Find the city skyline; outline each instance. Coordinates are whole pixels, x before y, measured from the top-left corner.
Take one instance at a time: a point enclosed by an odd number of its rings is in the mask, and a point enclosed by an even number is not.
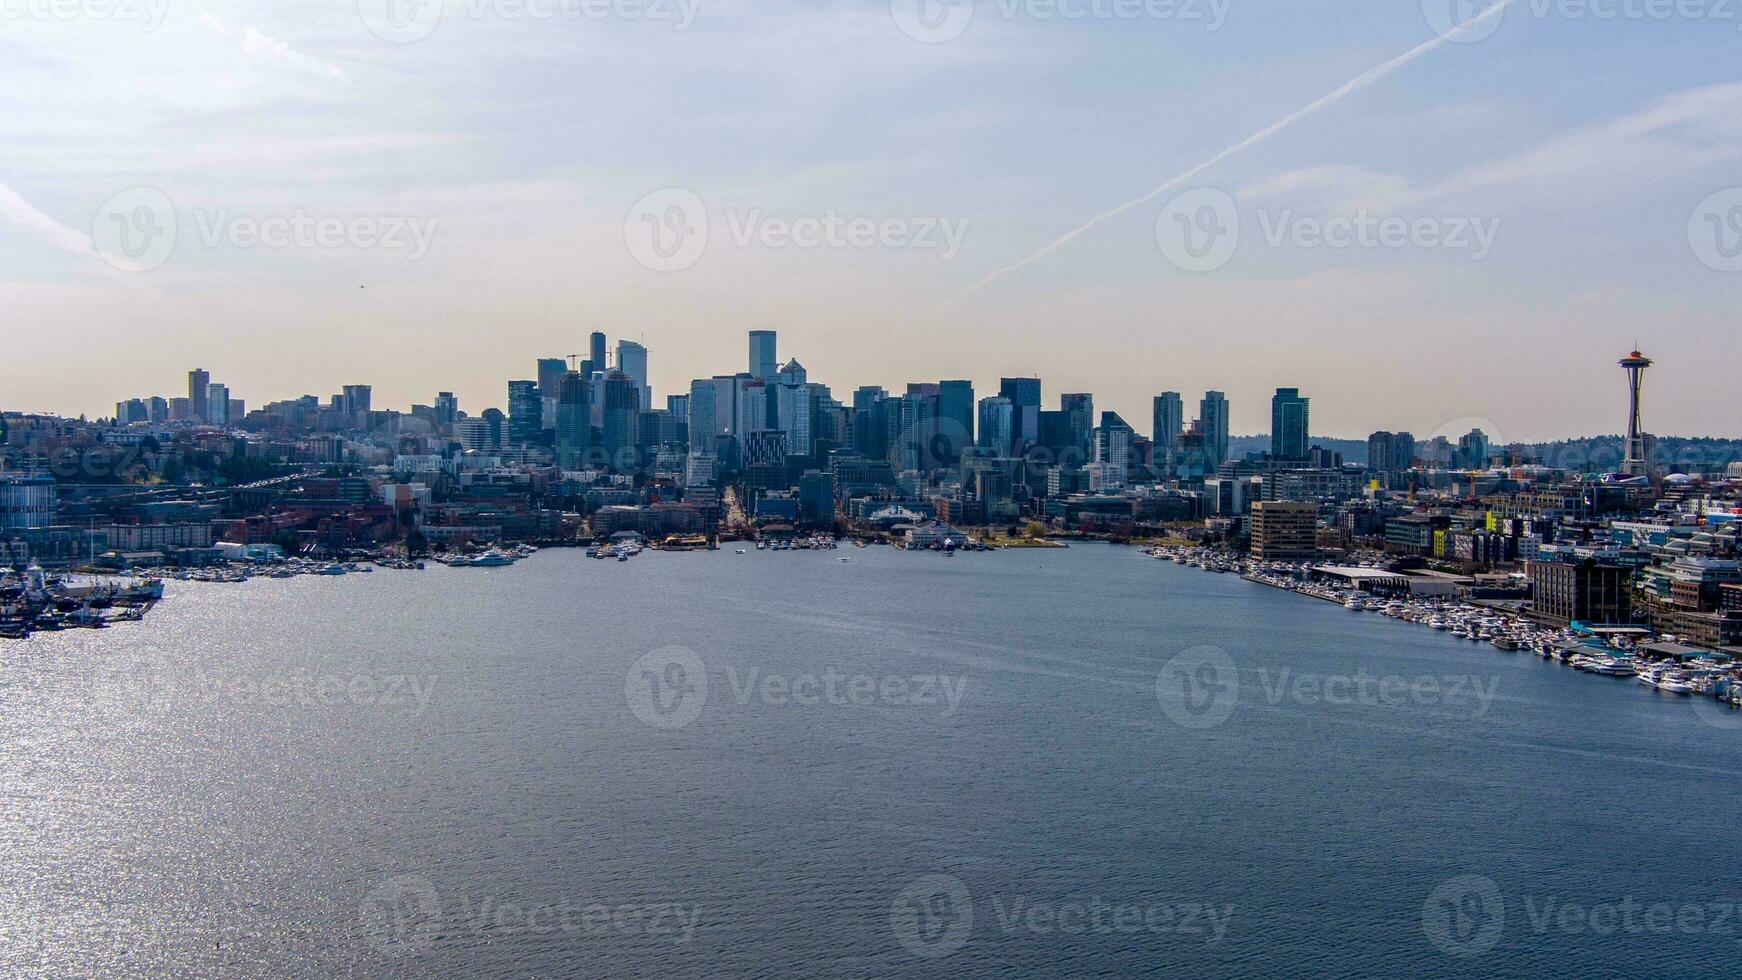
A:
[[[744,329],[778,328],[816,376],[889,383],[919,354],[977,382],[1035,373],[1139,420],[1158,390],[1227,390],[1237,432],[1263,431],[1263,400],[1282,385],[1317,393],[1316,427],[1355,438],[1375,423],[1427,433],[1457,418],[1487,417],[1507,439],[1540,440],[1622,430],[1606,366],[1568,361],[1572,352],[1654,347],[1662,391],[1701,391],[1701,399],[1659,399],[1650,425],[1658,432],[1742,437],[1742,397],[1724,371],[1742,352],[1726,313],[1736,301],[1735,161],[1742,158],[1742,86],[1724,76],[1735,24],[1691,17],[1594,19],[1520,4],[1193,179],[1189,193],[1221,192],[1238,207],[1239,247],[1221,267],[1200,269],[1157,242],[1185,213],[1168,195],[1107,221],[953,304],[970,286],[1058,241],[1060,235],[1440,36],[1421,6],[1231,4],[1212,20],[1065,21],[989,8],[943,44],[909,36],[884,2],[818,9],[696,7],[682,26],[630,19],[519,21],[488,4],[406,44],[376,36],[351,4],[305,5],[178,4],[154,30],[100,18],[10,21],[17,87],[30,93],[0,125],[0,247],[15,341],[0,375],[9,406],[90,416],[107,411],[117,381],[173,377],[197,360],[258,397],[326,388],[335,355],[364,364],[385,403],[408,404],[432,385],[500,405],[497,378],[524,376],[524,351],[585,352],[586,323],[651,343],[651,386],[661,393],[736,357]],[[712,230],[699,254],[638,255],[633,236],[694,198]],[[1393,247],[1327,246],[1333,222],[1361,217],[1427,220],[1442,235]],[[173,253],[134,273],[105,237],[127,229],[139,209],[178,232]],[[872,247],[790,244],[805,220],[895,221]],[[260,246],[249,233],[295,218],[344,222],[339,245]],[[486,69],[509,53],[524,71],[510,80]],[[213,125],[227,133],[222,149],[197,136]],[[1468,235],[1475,252],[1440,246]]]

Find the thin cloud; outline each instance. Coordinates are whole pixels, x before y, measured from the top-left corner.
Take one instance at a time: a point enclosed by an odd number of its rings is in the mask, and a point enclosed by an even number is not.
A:
[[[0,182],[0,215],[9,221],[35,232],[48,243],[65,251],[89,257],[97,257],[91,236],[62,224],[32,205],[6,184]]]

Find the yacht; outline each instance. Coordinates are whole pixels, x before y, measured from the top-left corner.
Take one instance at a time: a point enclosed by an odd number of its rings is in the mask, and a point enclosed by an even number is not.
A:
[[[493,548],[470,561],[470,565],[474,567],[501,567],[511,565],[516,561],[512,556]]]

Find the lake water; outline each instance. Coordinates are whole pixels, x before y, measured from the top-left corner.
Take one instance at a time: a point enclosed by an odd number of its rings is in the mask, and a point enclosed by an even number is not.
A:
[[[1246,582],[1095,545],[946,557],[874,548],[833,552],[646,554],[621,564],[554,550],[504,569],[445,569],[211,585],[175,582],[145,623],[0,642],[0,974],[163,976],[1394,976],[1733,975],[1742,956],[1736,819],[1742,715]]]

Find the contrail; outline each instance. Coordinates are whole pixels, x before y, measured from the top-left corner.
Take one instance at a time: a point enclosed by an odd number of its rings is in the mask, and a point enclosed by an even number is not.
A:
[[[1394,58],[1367,71],[1335,90],[1239,142],[1223,150],[1204,162],[1172,178],[1146,194],[1097,215],[1027,257],[997,269],[973,283],[959,294],[939,304],[932,312],[960,301],[987,285],[1038,260],[1071,241],[1099,223],[1147,202],[1244,150],[1263,141],[1296,123],[1340,101],[1349,95],[1389,75],[1413,61],[1491,18],[1498,16],[1516,0],[1501,0],[1478,15]]]

